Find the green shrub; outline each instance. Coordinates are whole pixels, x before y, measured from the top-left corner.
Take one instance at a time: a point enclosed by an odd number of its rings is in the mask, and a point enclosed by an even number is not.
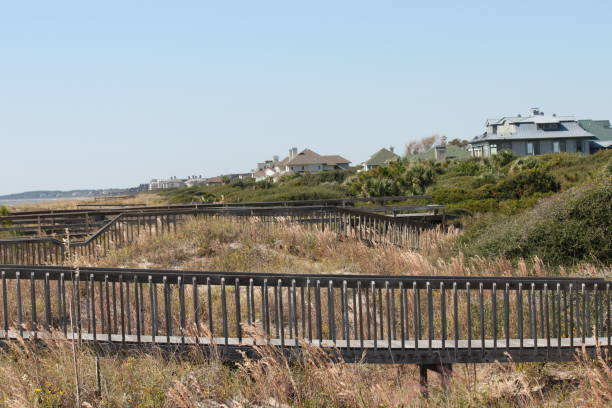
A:
[[[365,197],[373,197],[397,195],[423,194],[426,190],[435,180],[436,175],[441,167],[431,162],[420,161],[422,162],[396,161],[366,172],[359,173],[352,183],[350,187],[353,194]]]
[[[496,167],[501,168],[507,165],[512,162],[515,158],[514,154],[509,150],[501,150],[496,154],[491,157],[491,161]]]
[[[451,162],[448,167],[449,171],[455,174],[460,175],[474,176],[480,174],[486,167],[484,160],[480,158],[469,158],[471,159],[460,160],[456,160]]]
[[[557,192],[560,188],[560,184],[555,177],[539,169],[523,170],[492,188],[491,194],[496,198],[511,199],[518,199],[538,193]]]
[[[0,206],[0,216],[5,216],[10,214],[8,207],[4,206]]]
[[[461,246],[467,255],[498,256],[513,258],[528,258],[536,256],[551,264],[564,264],[569,265],[584,261],[608,264],[612,263],[612,241],[609,236],[612,229],[612,182],[609,178],[597,183],[574,188],[541,201],[533,208],[519,215],[511,216],[489,214],[481,217],[467,228],[460,240]]]

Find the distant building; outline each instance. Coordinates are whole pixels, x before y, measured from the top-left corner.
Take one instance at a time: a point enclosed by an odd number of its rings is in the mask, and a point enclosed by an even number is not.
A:
[[[188,187],[192,187],[201,185],[205,185],[207,184],[206,180],[208,179],[202,177],[202,175],[197,176],[193,175],[194,176],[189,176],[185,181],[185,185]]]
[[[149,190],[166,189],[178,188],[186,186],[185,181],[187,181],[183,179],[179,179],[175,176],[168,179],[152,179],[149,184]]]
[[[467,150],[475,157],[488,157],[502,150],[508,150],[518,156],[565,152],[590,154],[590,140],[595,138],[593,134],[582,128],[573,116],[547,116],[537,108],[533,108],[528,116],[505,117],[498,119],[491,119],[486,121],[486,129],[483,134],[472,139]]]
[[[223,177],[219,176],[218,177],[214,177],[208,178],[205,180],[207,181],[207,185],[215,185],[224,184],[225,181]]]
[[[350,161],[338,155],[321,155],[309,149],[305,149],[299,153],[295,147],[289,150],[289,156],[284,159],[279,161],[278,156],[274,156],[273,159],[258,164],[256,169],[253,170],[252,175],[257,182],[271,177],[275,180],[284,175],[294,174],[313,173],[332,170],[349,169]]]
[[[440,161],[448,159],[464,159],[470,157],[470,152],[463,147],[447,143],[445,144],[438,144],[421,153],[415,153],[406,156],[406,159],[413,161],[424,160],[431,160]]]
[[[252,174],[250,173],[231,173],[233,174],[222,175],[221,177],[225,178],[231,181],[238,180],[243,180],[247,179],[252,178]]]
[[[394,148],[389,146],[389,149],[383,148],[378,151],[369,157],[366,161],[362,163],[362,168],[358,171],[367,171],[380,166],[388,164],[388,163],[399,159],[401,157],[394,153]]]

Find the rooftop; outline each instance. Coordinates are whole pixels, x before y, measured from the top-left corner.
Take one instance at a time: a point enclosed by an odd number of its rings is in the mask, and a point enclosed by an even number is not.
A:
[[[350,161],[338,155],[321,155],[309,149],[305,149],[291,158],[284,158],[280,163],[281,165],[290,166],[302,165],[317,164],[325,164],[329,165],[344,164],[349,164]]]
[[[497,119],[488,119],[486,122],[486,128],[493,127],[494,130],[487,129],[483,134],[475,137],[471,142],[502,140],[506,140],[568,138],[592,138],[593,134],[581,127],[574,116],[568,116],[546,115],[537,108],[532,108],[530,114],[524,117],[520,115],[509,117],[504,117]],[[502,127],[500,132],[494,129],[498,127]],[[554,125],[545,127],[540,125]]]
[[[598,140],[607,141],[612,141],[612,130],[611,125],[609,120],[579,120],[578,122],[581,127],[586,131],[594,135]]]
[[[377,152],[372,155],[365,163],[367,165],[381,165],[393,160],[400,158],[397,154],[386,148],[382,148]]]

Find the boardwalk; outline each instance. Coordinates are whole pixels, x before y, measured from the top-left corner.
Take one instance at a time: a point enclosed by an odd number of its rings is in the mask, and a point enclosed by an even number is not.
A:
[[[191,271],[137,270],[0,265],[2,289],[2,315],[0,337],[6,341],[17,338],[44,338],[52,329],[80,341],[120,348],[156,346],[173,349],[201,347],[226,360],[240,359],[245,355],[257,358],[257,345],[276,345],[289,355],[298,357],[302,348],[308,344],[336,353],[347,361],[439,365],[467,362],[518,361],[561,361],[573,359],[576,349],[611,346],[610,303],[610,282],[602,279],[386,276],[269,274]],[[74,317],[74,334],[70,328],[70,314]]]
[[[242,222],[252,219],[260,221],[263,226],[275,224],[297,224],[321,231],[329,231],[370,243],[387,243],[409,248],[417,248],[421,247],[420,236],[422,231],[435,228],[437,224],[428,221],[412,219],[408,217],[395,217],[348,208],[332,206],[305,206],[261,207],[177,208],[161,210],[123,210],[118,215],[114,212],[78,213],[71,215],[76,217],[76,225],[90,224],[82,218],[95,218],[98,225],[103,225],[90,235],[80,240],[71,240],[70,245],[60,239],[49,237],[18,237],[0,240],[0,263],[9,264],[61,264],[73,254],[85,258],[94,259],[107,253],[109,249],[122,246],[133,242],[142,235],[150,235],[176,231],[178,224],[189,218],[195,217],[207,219],[222,218]],[[8,221],[24,216],[30,223],[37,219],[48,220],[44,227],[39,225],[37,229],[42,230],[48,227],[48,223],[54,220],[55,215],[50,213],[46,215],[16,215],[3,218]],[[113,217],[101,224],[98,217],[107,217]],[[66,222],[67,213],[61,213],[61,222]],[[79,237],[84,236],[80,228]]]

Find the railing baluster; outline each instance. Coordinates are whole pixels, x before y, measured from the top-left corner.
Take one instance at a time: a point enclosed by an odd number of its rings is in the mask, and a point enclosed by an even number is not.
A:
[[[453,312],[454,330],[453,336],[454,338],[454,354],[456,358],[458,354],[459,344],[459,320],[458,299],[457,286],[457,282],[453,282],[452,289]]]
[[[240,279],[236,278],[234,282],[234,302],[236,310],[235,309],[236,315],[236,337],[238,337],[238,343],[242,343],[242,323],[240,309]]]
[[[270,321],[269,316],[268,293],[268,280],[264,278],[264,283],[261,289],[262,290],[262,294],[261,298],[262,302],[262,311],[263,327],[266,335],[269,339],[270,333]]]
[[[523,350],[524,346],[523,323],[524,318],[523,313],[523,290],[522,283],[518,283],[518,289],[516,293],[517,309],[517,328],[519,339],[520,354],[522,355]]]
[[[494,282],[492,285],[492,315],[493,337],[493,348],[496,352],[497,350],[497,336],[498,332],[497,321],[497,297],[496,299],[497,291],[497,284]]]
[[[184,285],[184,281],[182,276],[178,276],[177,281],[179,301],[179,331],[181,338],[181,343],[185,343],[186,314],[185,292]],[[169,227],[167,223],[167,228],[169,233]]]
[[[402,281],[399,282],[400,306],[400,322],[401,342],[401,346],[402,350],[405,350],[406,336],[406,294],[404,286]]]
[[[213,313],[212,294],[211,281],[210,277],[206,277],[207,292],[207,296],[208,328],[209,332],[208,334],[212,340],[214,337],[214,326]]]
[[[44,289],[44,299],[45,321],[45,331],[49,331],[51,327],[52,317],[51,310],[50,287],[50,276],[49,272],[45,272]],[[88,323],[89,321],[89,315],[88,317]],[[91,287],[88,289],[91,290]],[[89,312],[89,306],[88,309]]]
[[[509,317],[510,313],[509,298],[509,283],[506,283],[504,293],[504,328],[506,347],[507,352],[509,353],[510,345],[510,326],[509,322],[510,318]]]
[[[482,281],[479,285],[479,305],[480,329],[481,349],[483,358],[485,354],[485,322],[484,299],[484,294],[483,285]]]
[[[33,333],[35,338],[38,330],[36,310],[36,300],[35,277],[35,273],[30,271],[30,291],[31,321],[31,327],[30,329]]]
[[[150,275],[148,276],[149,290],[149,300],[151,308],[151,320],[152,342],[156,343],[157,339],[156,338],[158,334],[158,324],[157,320],[158,316],[157,309],[157,293],[156,284],[152,280],[152,276]]]
[[[277,285],[278,297],[276,302],[277,306],[277,330],[281,343],[281,347],[285,346],[284,324],[283,301],[283,291],[282,280],[278,278]]]
[[[128,278],[125,282],[126,304],[126,308],[127,334],[130,335],[132,334],[132,315],[131,311],[130,286],[130,282]]]
[[[347,282],[345,279],[342,283],[342,290],[341,297],[342,299],[341,306],[343,329],[343,338],[346,342],[346,348],[350,347],[350,339],[348,315],[348,307],[347,286]]]
[[[296,280],[292,278],[291,285],[290,299],[291,307],[291,315],[292,319],[290,327],[290,337],[295,340],[295,345],[298,346],[299,344],[297,340],[299,336],[298,331],[298,312],[297,299]]]
[[[200,323],[200,314],[199,293],[198,288],[197,277],[193,275],[192,280],[192,304],[194,320],[194,325],[196,337],[196,343],[199,343],[199,337],[201,336]]]
[[[467,338],[468,353],[471,357],[472,351],[472,322],[471,299],[471,286],[470,282],[466,282],[466,306],[467,322],[467,326],[468,340]]]
[[[316,280],[315,297],[315,303],[316,325],[316,337],[319,342],[321,346],[323,337],[322,328],[321,293],[321,284],[320,280]]]
[[[109,279],[108,281],[109,276],[105,274],[104,281],[105,287],[106,309],[107,334],[107,339],[109,342],[112,341],[111,333],[112,335],[111,318],[110,298]],[[62,292],[65,293],[63,290],[62,288]],[[63,320],[66,321],[65,317]],[[63,313],[64,317],[66,315]],[[62,297],[64,298],[64,294]]]
[[[91,325],[92,337],[94,341],[97,341],[97,325],[96,320],[95,297],[95,291],[94,274],[90,274],[89,284],[90,298],[90,303],[89,307],[91,311]],[[51,321],[51,309],[49,306],[49,321]]]
[[[556,291],[557,297],[557,327],[556,331],[557,337],[557,346],[559,357],[561,356],[561,341],[562,337],[561,316],[561,286],[558,282],[557,285]]]
[[[415,348],[417,349],[420,347],[419,342],[421,336],[420,335],[421,331],[420,326],[421,319],[420,318],[420,301],[419,290],[416,280],[413,284],[413,302],[414,324],[414,328]]]
[[[23,338],[23,314],[22,305],[21,290],[20,273],[18,270],[15,274],[16,296],[18,318],[19,336]]]
[[[440,303],[441,325],[441,341],[442,355],[446,357],[446,340],[447,332],[446,334],[447,326],[446,328],[447,323],[446,308],[446,297],[445,286],[444,282],[440,282]]]
[[[328,286],[328,323],[329,335],[335,347],[336,344],[336,332],[335,323],[334,300],[334,290],[333,281],[329,279]]]
[[[311,292],[310,279],[307,279],[306,282],[307,305],[307,317],[308,323],[307,321],[308,334],[307,336],[310,343],[312,343],[313,338],[312,321],[312,311]]]
[[[228,322],[227,302],[226,295],[225,278],[223,276],[221,279],[221,308],[222,320],[223,330],[224,344],[226,347],[229,343]]]
[[[123,279],[123,275],[120,275],[119,278],[120,303],[121,317],[120,315],[121,327],[121,338],[123,343],[125,343],[126,330],[125,323],[125,311],[124,294]]]
[[[7,286],[5,274],[5,271],[2,271],[1,274],[2,281],[3,305],[3,314],[5,338],[9,339],[9,319],[8,321],[9,313],[8,305],[7,290]]]
[[[357,282],[358,311],[359,333],[359,337],[360,347],[363,353],[364,345],[364,338],[363,319],[363,315],[362,310],[363,306],[361,281]],[[369,307],[369,305],[366,306]],[[609,316],[609,311],[608,314]]]
[[[141,324],[141,305],[139,293],[139,284],[138,275],[134,275],[134,297],[135,303],[136,325],[136,335],[137,343],[141,344],[141,333],[142,329]]]
[[[387,280],[385,283],[386,312],[387,327],[387,331],[388,349],[391,350],[392,335],[391,328],[391,305],[390,292],[389,283]]]
[[[371,330],[371,315],[370,294],[370,290],[366,285],[364,289],[364,294],[366,306],[366,334],[365,334],[367,339],[370,340],[372,339]]]

